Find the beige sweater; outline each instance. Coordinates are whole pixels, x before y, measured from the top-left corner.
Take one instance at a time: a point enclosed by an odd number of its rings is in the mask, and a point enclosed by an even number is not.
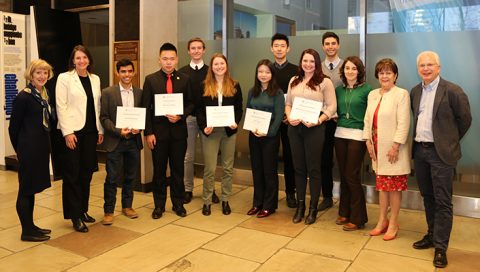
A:
[[[383,94],[383,98],[380,93],[380,89],[376,89],[371,92],[368,97],[368,103],[364,121],[364,127],[363,138],[366,140],[371,140],[372,133],[373,117],[378,104],[381,100],[377,121],[378,135],[378,148],[377,161],[372,161],[372,166],[377,175],[400,175],[409,174],[411,170],[411,161],[410,150],[407,140],[409,135],[410,123],[410,98],[407,90],[395,86],[389,91]],[[387,154],[394,142],[400,143],[399,153],[397,162],[392,164],[388,161]]]

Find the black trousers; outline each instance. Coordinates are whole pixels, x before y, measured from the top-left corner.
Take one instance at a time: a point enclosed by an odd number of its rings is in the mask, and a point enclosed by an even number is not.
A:
[[[22,234],[27,235],[33,235],[35,232],[35,226],[33,220],[33,216],[35,197],[34,195],[22,195],[19,191],[17,198],[16,205],[16,209],[19,219],[21,223],[22,230]]]
[[[295,162],[295,178],[297,194],[297,199],[304,201],[306,196],[307,176],[309,179],[310,192],[311,200],[310,207],[317,206],[321,188],[321,158],[318,154],[322,153],[323,145],[325,134],[325,125],[316,126],[309,128],[305,127],[302,123],[296,126],[290,126],[288,131],[292,153],[292,157]]]
[[[368,221],[365,196],[361,182],[361,177],[360,175],[362,163],[366,150],[365,142],[348,139],[336,138],[335,141],[335,149],[340,175],[340,194],[339,215],[348,218],[350,222],[356,225],[363,225]]]
[[[322,194],[324,198],[331,198],[333,195],[332,190],[333,192],[333,176],[332,172],[333,168],[334,144],[335,137],[334,136],[337,124],[334,120],[330,120],[325,122],[325,138],[323,148],[321,155],[321,161],[322,163],[321,168],[322,178],[321,176],[322,182]]]
[[[65,146],[63,164],[63,184],[62,191],[63,211],[65,219],[71,219],[80,218],[80,216],[88,211],[91,179],[97,164],[96,150],[98,135],[96,132],[76,133],[75,134],[77,138],[76,148],[72,150]]]
[[[414,142],[414,163],[417,181],[424,201],[426,219],[428,226],[428,233],[432,235],[435,248],[448,249],[449,240],[452,227],[453,215],[452,192],[452,186],[455,167],[444,163],[440,158],[437,153],[434,146],[428,147],[424,147],[420,144]]]
[[[251,163],[254,187],[253,207],[261,207],[268,210],[276,210],[278,206],[278,173],[277,169],[278,163],[277,157],[279,146],[280,137],[278,134],[273,137],[257,137],[250,132],[249,135],[249,142]]]
[[[286,194],[295,194],[295,180],[294,167],[292,157],[290,144],[288,136],[288,125],[282,122],[280,126],[280,132],[282,147],[282,152],[284,167],[285,190]]]
[[[167,176],[166,178],[167,163],[169,163],[170,169],[170,197],[173,205],[178,206],[183,205],[185,190],[183,179],[184,177],[184,161],[187,145],[187,140],[186,139],[174,140],[157,140],[155,147],[152,151],[154,169],[153,176],[153,189],[152,191],[154,199],[155,208],[159,208],[164,209],[167,195]]]

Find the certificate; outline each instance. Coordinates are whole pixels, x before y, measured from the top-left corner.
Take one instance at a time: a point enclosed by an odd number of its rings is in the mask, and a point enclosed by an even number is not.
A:
[[[314,124],[318,123],[318,119],[320,115],[321,110],[323,106],[323,102],[307,99],[300,97],[295,97],[290,115],[290,119],[294,120],[299,119],[305,122],[314,123]]]
[[[117,106],[116,124],[116,128],[124,128],[144,130],[145,128],[146,108],[130,107],[123,107]]]
[[[175,115],[183,115],[183,93],[173,93],[171,94],[155,94],[154,98],[155,106],[155,111],[154,115],[156,116]]]
[[[248,130],[253,132],[257,131],[262,134],[267,134],[268,132],[269,127],[271,119],[272,113],[270,112],[263,111],[247,108],[244,123],[243,129]]]
[[[234,111],[234,107],[232,106],[206,106],[207,127],[227,127],[232,125],[235,124]]]

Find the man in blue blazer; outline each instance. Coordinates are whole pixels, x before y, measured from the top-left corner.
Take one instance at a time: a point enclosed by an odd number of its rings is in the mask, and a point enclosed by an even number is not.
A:
[[[423,238],[412,245],[416,249],[436,248],[433,263],[435,267],[444,268],[448,263],[446,255],[452,226],[453,215],[452,194],[452,186],[456,164],[461,157],[460,141],[470,127],[472,120],[468,98],[460,86],[440,78],[440,60],[437,53],[430,51],[424,51],[418,55],[417,60],[418,73],[423,81],[411,90],[411,105],[414,116],[414,141],[412,152],[417,180],[424,202],[428,232]]]
[[[143,147],[140,130],[132,128],[116,128],[117,107],[141,107],[142,90],[132,85],[132,80],[135,74],[134,65],[130,59],[123,59],[117,62],[116,67],[117,74],[120,80],[118,84],[112,86],[107,88],[102,91],[100,120],[105,132],[104,139],[104,148],[107,150],[106,167],[107,174],[104,186],[104,218],[102,222],[105,225],[112,225],[116,199],[117,186],[123,177],[122,188],[122,213],[126,216],[133,219],[139,216],[132,207],[133,197],[133,184],[137,181],[140,158],[140,151]]]
[[[152,218],[156,219],[160,218],[165,210],[167,179],[166,174],[168,162],[170,167],[170,197],[173,205],[172,209],[177,215],[182,217],[186,216],[186,211],[183,205],[185,190],[183,181],[184,177],[184,161],[187,145],[187,134],[186,117],[194,110],[194,105],[191,100],[190,81],[188,75],[183,74],[175,70],[178,60],[176,47],[170,43],[164,43],[160,49],[159,63],[162,68],[158,71],[149,75],[145,78],[143,89],[142,104],[146,109],[146,124],[144,134],[148,147],[152,150],[153,164],[153,193],[155,208],[152,214]],[[171,93],[178,93],[183,94],[183,115],[175,115],[169,114],[162,116],[155,116],[155,94],[169,94]]]

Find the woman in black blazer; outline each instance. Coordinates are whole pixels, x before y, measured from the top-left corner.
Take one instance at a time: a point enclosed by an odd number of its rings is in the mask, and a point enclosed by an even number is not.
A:
[[[47,90],[44,86],[47,81],[53,77],[52,66],[43,60],[39,59],[31,62],[25,73],[25,78],[29,83],[26,88],[19,92],[13,103],[13,108],[10,121],[9,130],[10,139],[16,152],[19,165],[18,175],[19,181],[19,188],[16,206],[17,213],[21,223],[22,229],[21,240],[37,242],[44,241],[50,239],[51,230],[37,227],[33,221],[33,214],[35,198],[35,194],[41,192],[45,189],[51,187],[50,180],[49,164],[50,152],[50,143],[49,132],[51,128],[50,121],[52,117]]]
[[[202,132],[202,142],[205,166],[204,171],[203,194],[204,205],[201,212],[206,216],[210,215],[211,211],[210,207],[214,186],[214,182],[218,151],[221,150],[221,161],[223,169],[222,182],[222,193],[221,197],[223,214],[227,215],[231,213],[231,209],[228,202],[228,199],[231,193],[233,168],[237,127],[241,119],[243,113],[242,96],[240,85],[232,79],[229,73],[227,59],[223,54],[217,53],[212,57],[206,79],[204,83],[204,90],[203,95],[196,98],[197,120],[199,128]],[[227,127],[221,128],[207,127],[206,106],[230,106],[234,106],[235,123]]]

